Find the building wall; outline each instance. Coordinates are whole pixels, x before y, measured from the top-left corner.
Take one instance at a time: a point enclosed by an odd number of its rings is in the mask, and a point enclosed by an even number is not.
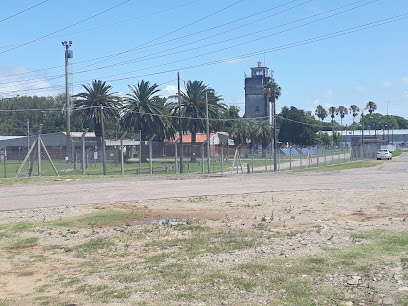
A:
[[[245,79],[245,117],[248,118],[269,117],[269,108],[267,98],[264,94],[263,88],[266,83],[273,78],[266,76],[252,76]]]

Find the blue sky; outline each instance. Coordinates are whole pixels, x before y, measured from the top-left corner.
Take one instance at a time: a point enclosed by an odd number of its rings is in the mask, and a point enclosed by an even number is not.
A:
[[[92,79],[101,79],[113,86],[115,92],[126,94],[128,84],[135,84],[142,79],[159,84],[163,95],[175,93],[178,70],[182,80],[202,80],[222,95],[226,104],[239,106],[244,111],[244,76],[260,61],[274,71],[275,80],[283,89],[277,107],[290,106],[313,111],[319,103],[325,107],[356,104],[362,109],[369,100],[376,102],[379,113],[399,115],[408,118],[408,67],[407,63],[408,45],[406,30],[408,26],[408,14],[408,2],[404,0],[341,0],[337,1],[317,0],[240,0],[217,1],[188,0],[166,1],[108,0],[68,1],[21,0],[17,1],[3,1],[0,18],[0,97],[20,95],[53,95],[64,92],[64,50],[60,41],[73,40],[74,58],[70,61],[72,93],[80,92],[82,84],[90,83]],[[327,39],[315,40],[324,35],[332,35],[352,28],[357,31]],[[400,20],[376,26],[376,22],[399,15]],[[11,18],[5,19],[36,4],[41,4]],[[349,115],[342,121],[349,125],[353,118]],[[366,24],[371,28],[363,29]]]

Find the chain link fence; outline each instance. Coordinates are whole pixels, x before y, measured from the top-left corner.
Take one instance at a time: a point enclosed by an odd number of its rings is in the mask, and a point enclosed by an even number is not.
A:
[[[24,146],[0,146],[0,178],[24,177],[33,176],[55,176],[94,175],[146,175],[205,174],[250,173],[270,171],[280,171],[304,169],[316,167],[335,165],[363,159],[374,159],[380,145],[354,145],[350,147],[302,147],[298,146],[279,148],[276,153],[269,149],[247,145],[233,146],[225,144],[211,144],[208,151],[206,143],[198,144],[150,141],[134,141],[131,145],[127,144],[105,145],[105,157],[101,148],[94,142],[73,143],[71,150],[67,153],[66,146],[45,146],[40,137]]]

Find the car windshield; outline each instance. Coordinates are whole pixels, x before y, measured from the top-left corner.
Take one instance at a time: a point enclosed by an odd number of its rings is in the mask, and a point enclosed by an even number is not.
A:
[[[379,152],[388,152],[388,150],[379,150]]]

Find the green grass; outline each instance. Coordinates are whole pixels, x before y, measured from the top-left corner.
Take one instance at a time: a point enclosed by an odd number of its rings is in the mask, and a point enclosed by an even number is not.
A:
[[[18,240],[9,246],[9,248],[14,249],[21,249],[30,248],[38,245],[38,238],[36,237],[29,237],[31,238],[27,238]]]
[[[101,238],[97,238],[95,239],[91,239],[89,242],[76,246],[75,249],[77,253],[77,257],[83,258],[89,255],[95,255],[100,253],[104,253],[110,249],[114,244],[113,242],[105,240]]]
[[[93,213],[87,214],[79,217],[59,220],[51,222],[52,225],[60,227],[80,227],[93,226],[97,227],[102,226],[120,224],[126,224],[132,221],[141,219],[143,215],[141,212],[128,212],[106,211],[99,211]]]
[[[156,247],[162,250],[175,249],[184,254],[190,257],[194,257],[203,254],[208,253],[215,254],[237,250],[253,248],[260,244],[254,239],[254,235],[242,232],[228,233],[218,232],[220,233],[213,233],[198,235],[186,238],[175,238],[170,240],[154,241],[146,244],[146,246],[151,247],[151,246]]]
[[[17,222],[8,224],[4,224],[0,225],[0,238],[5,237],[10,237],[23,233],[32,229],[39,225],[38,224],[34,222],[28,221],[20,221],[22,222]]]
[[[351,162],[348,163],[337,165],[322,167],[317,168],[313,168],[298,170],[301,171],[332,171],[345,170],[359,168],[363,168],[374,167],[384,162],[383,160],[365,160],[361,161]]]

